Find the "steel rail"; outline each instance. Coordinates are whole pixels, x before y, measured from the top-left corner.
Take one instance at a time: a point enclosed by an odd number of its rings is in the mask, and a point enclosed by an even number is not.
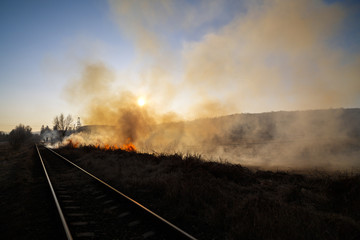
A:
[[[150,210],[136,201],[126,195],[110,185],[92,174],[88,172],[71,161],[56,152],[51,149],[44,146],[47,149],[55,154],[59,157],[71,164],[80,170],[98,181],[112,190],[119,194],[123,197],[135,204],[156,218],[176,231],[189,239],[196,240],[198,240],[196,238],[191,235],[175,225]]]
[[[45,166],[39,150],[37,144],[35,144],[40,160],[44,171],[49,185],[57,208],[59,214],[61,219],[62,224],[68,240],[72,240],[73,239],[70,231],[66,221],[64,215],[62,211],[58,200],[53,187],[50,179]]]

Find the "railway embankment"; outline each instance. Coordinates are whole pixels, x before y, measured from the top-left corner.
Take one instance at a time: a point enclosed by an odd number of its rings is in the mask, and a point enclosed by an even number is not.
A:
[[[35,146],[32,144],[28,144],[17,150],[13,150],[5,141],[0,144],[0,230],[0,239],[63,239],[63,234],[59,224],[58,216],[53,204],[47,183],[41,168],[41,164],[35,154]]]

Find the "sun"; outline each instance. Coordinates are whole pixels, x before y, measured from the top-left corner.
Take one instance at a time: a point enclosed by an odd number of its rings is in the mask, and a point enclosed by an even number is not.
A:
[[[146,103],[146,101],[144,97],[140,97],[140,99],[139,97],[137,102],[140,107],[144,106]]]

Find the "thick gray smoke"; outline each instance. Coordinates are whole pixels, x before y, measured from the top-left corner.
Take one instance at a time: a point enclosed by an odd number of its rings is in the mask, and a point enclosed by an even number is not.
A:
[[[118,75],[102,63],[85,64],[80,78],[73,80],[66,90],[68,100],[75,102],[82,101],[84,123],[91,125],[104,125],[113,127],[98,131],[97,137],[83,133],[76,135],[77,141],[87,143],[123,144],[131,140],[141,151],[170,152],[187,152],[200,153],[215,160],[219,158],[232,162],[271,168],[303,168],[316,167],[330,169],[342,169],[360,166],[357,160],[359,155],[358,136],[353,134],[360,119],[357,110],[341,110],[285,112],[223,116],[239,112],[260,112],[285,110],[324,109],[354,106],[359,102],[360,82],[360,54],[350,52],[332,43],[339,35],[343,22],[350,10],[339,4],[329,4],[322,1],[301,0],[289,1],[244,1],[241,5],[243,11],[232,11],[232,17],[226,21],[222,18],[233,5],[236,10],[236,1],[200,1],[195,5],[182,1],[110,1],[114,16],[121,30],[134,44],[136,54],[134,65],[143,87],[152,104],[140,106],[136,103],[138,96],[131,92],[132,78]],[[178,30],[183,33],[202,32],[201,36],[193,40],[183,39],[183,44],[175,49],[173,40]],[[213,28],[205,26],[218,21],[224,22]],[[180,119],[199,119],[192,121],[184,121]],[[348,121],[356,121],[348,126]]]
[[[328,110],[321,110],[286,112],[276,112],[257,114],[239,114],[215,118],[201,119],[189,122],[181,122],[161,125],[142,145],[148,150],[155,149],[161,152],[172,152],[199,153],[208,158],[246,165],[270,169],[310,169],[316,168],[320,170],[343,170],[360,171],[360,157],[360,109],[330,109]]]

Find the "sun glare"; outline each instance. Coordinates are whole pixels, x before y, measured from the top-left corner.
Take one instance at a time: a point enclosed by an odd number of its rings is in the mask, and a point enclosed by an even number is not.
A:
[[[147,103],[146,102],[145,98],[141,97],[140,97],[137,102],[139,106],[143,106]]]

